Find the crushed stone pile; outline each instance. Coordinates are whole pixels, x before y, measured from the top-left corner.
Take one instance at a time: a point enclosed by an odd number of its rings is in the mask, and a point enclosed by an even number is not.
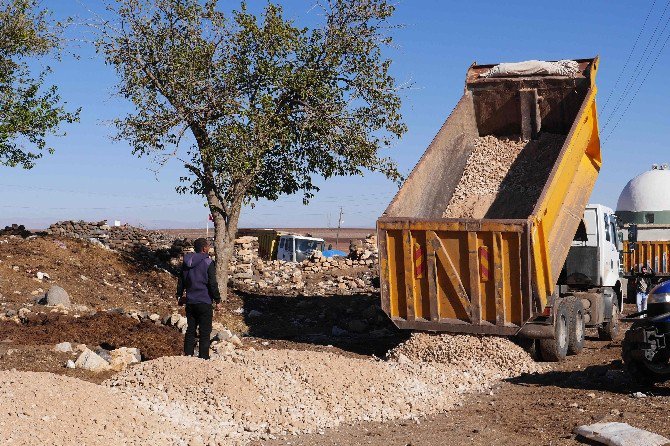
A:
[[[527,373],[541,372],[544,368],[534,361],[530,355],[522,348],[507,338],[488,336],[445,334],[413,333],[410,339],[396,347],[388,353],[388,359],[404,363],[427,363],[447,365],[456,369],[473,370],[480,374],[485,376],[486,380],[493,378],[500,379]]]
[[[231,440],[243,442],[278,434],[314,432],[343,423],[413,418],[450,409],[460,401],[464,392],[486,390],[500,379],[541,370],[524,351],[505,339],[488,339],[468,336],[455,336],[448,340],[449,347],[443,350],[442,345],[446,338],[439,336],[432,338],[419,335],[394,350],[387,361],[350,358],[324,352],[281,350],[245,351],[207,363],[194,358],[168,357],[143,363],[108,380],[103,384],[133,396],[145,408],[179,426],[188,426],[201,433],[204,441],[216,444]],[[419,354],[420,347],[436,350],[435,354]],[[464,352],[463,361],[457,360],[457,352]]]
[[[78,444],[93,446],[104,446],[112,444],[135,445],[155,444],[168,445],[182,444],[180,438],[184,435],[178,428],[166,429],[164,420],[140,407],[128,396],[109,388],[76,379],[47,373],[2,371],[0,375],[0,417],[0,436],[3,444],[32,445],[51,445],[56,446]]]
[[[72,444],[73,440],[86,445],[120,444],[213,445],[242,445],[257,439],[266,439],[282,434],[316,432],[345,423],[410,419],[449,410],[462,402],[464,392],[488,390],[500,379],[540,369],[519,347],[504,339],[458,336],[415,334],[412,338],[392,351],[388,360],[353,358],[326,352],[286,350],[241,351],[209,361],[186,357],[164,357],[134,365],[98,385],[52,374],[28,372],[0,372],[0,405],[7,408],[0,416],[0,435],[19,444]]]
[[[467,161],[465,169],[443,214],[443,218],[500,218],[505,219],[528,218],[539,198],[562,147],[566,136],[542,132],[538,140],[524,141],[518,138],[499,138],[491,135],[475,138],[474,149]]]

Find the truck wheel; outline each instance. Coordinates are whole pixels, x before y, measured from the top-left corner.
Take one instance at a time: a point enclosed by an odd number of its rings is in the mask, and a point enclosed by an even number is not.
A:
[[[636,321],[626,333],[622,345],[622,358],[625,368],[634,380],[643,385],[651,385],[670,380],[670,365],[668,362],[669,353],[666,348],[658,352],[652,360],[642,359],[637,355],[634,354],[638,344],[632,339],[634,330],[642,329],[641,324]]]
[[[568,309],[565,301],[560,301],[555,314],[554,325],[554,339],[540,339],[540,349],[543,360],[553,362],[563,361],[566,357],[568,351],[569,335],[569,322],[570,318]]]
[[[582,350],[584,346],[585,336],[585,317],[584,319],[585,310],[581,299],[576,299],[572,302],[565,302],[568,303],[572,303],[572,310],[569,325],[569,333],[568,352],[572,354],[579,354]]]
[[[601,327],[598,328],[598,335],[600,340],[605,340],[610,341],[614,340],[619,333],[620,328],[619,325],[619,308],[617,302],[613,302],[612,307],[612,313],[611,317],[609,321],[603,323]]]

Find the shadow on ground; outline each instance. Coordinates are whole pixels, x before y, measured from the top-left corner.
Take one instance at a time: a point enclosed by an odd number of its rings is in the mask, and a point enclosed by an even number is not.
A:
[[[634,392],[642,391],[646,394],[650,394],[658,396],[670,396],[670,388],[664,385],[653,387],[639,385],[628,375],[621,360],[613,360],[609,362],[596,365],[590,365],[580,370],[554,370],[543,373],[533,374],[524,374],[518,377],[511,378],[506,381],[517,385],[545,387],[555,387],[569,389],[601,391],[624,395],[629,395]],[[587,351],[581,354],[588,354]]]
[[[409,337],[409,333],[397,329],[381,309],[379,294],[338,295],[332,296],[267,296],[238,292],[243,302],[245,322],[249,328],[248,335],[258,338],[272,340],[281,340],[319,345],[329,345],[357,354],[383,357],[391,349]]]

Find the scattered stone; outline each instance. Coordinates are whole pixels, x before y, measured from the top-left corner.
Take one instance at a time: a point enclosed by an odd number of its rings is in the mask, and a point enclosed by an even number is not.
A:
[[[48,273],[40,272],[38,271],[36,274],[37,279],[41,281],[44,280],[51,280],[51,278]]]
[[[57,352],[67,353],[72,352],[74,351],[70,342],[63,342],[55,345],[53,350]]]
[[[120,347],[110,352],[111,360],[110,365],[113,370],[119,371],[124,369],[130,365],[141,362],[141,354],[139,349],[135,348]]]
[[[85,349],[76,360],[75,367],[94,372],[99,372],[106,371],[110,369],[110,364],[97,354],[89,349]]]
[[[641,429],[633,427],[625,423],[615,422],[597,423],[590,425],[584,425],[576,427],[573,432],[595,442],[611,446],[662,446],[670,443],[670,440],[660,435]]]
[[[46,301],[47,305],[62,305],[68,309],[71,305],[70,299],[68,293],[61,287],[56,285],[52,285],[47,292],[46,297]]]
[[[74,369],[76,366],[75,362],[70,359],[69,359],[66,364],[65,367],[69,369]]]

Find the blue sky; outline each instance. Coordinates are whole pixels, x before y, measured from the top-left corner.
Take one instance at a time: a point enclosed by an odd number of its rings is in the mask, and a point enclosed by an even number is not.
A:
[[[413,87],[403,92],[403,112],[409,131],[387,154],[397,161],[403,174],[409,172],[463,93],[465,71],[472,62],[487,63],[522,60],[602,57],[598,79],[601,129],[631,79],[632,87],[608,126],[607,134],[637,90],[630,108],[603,145],[604,165],[591,200],[614,207],[621,189],[630,178],[650,168],[653,163],[670,162],[667,76],[670,69],[669,47],[659,51],[669,34],[670,7],[661,18],[665,4],[648,1],[490,1],[466,2],[426,0],[400,0],[393,21],[404,26],[393,33],[396,44],[385,53],[394,60],[393,71],[399,82],[411,82]],[[207,215],[203,197],[179,196],[174,189],[183,168],[176,161],[155,174],[150,159],[134,157],[126,143],[111,140],[114,131],[109,121],[129,110],[129,105],[112,94],[116,76],[85,42],[73,42],[71,49],[82,56],[78,59],[67,56],[53,65],[52,82],[59,85],[62,98],[74,107],[82,107],[81,122],[63,128],[68,135],[53,139],[56,154],[44,157],[32,171],[0,167],[0,224],[21,223],[40,228],[60,219],[119,220],[149,227],[204,227]],[[361,178],[338,178],[321,183],[321,191],[308,207],[301,204],[301,196],[284,197],[275,203],[263,202],[244,210],[239,226],[272,227],[307,227],[336,226],[340,205],[343,209],[343,227],[371,227],[395,193],[395,186],[380,175],[371,174]],[[43,0],[43,5],[59,16],[91,17],[89,10],[100,11],[98,0]],[[281,0],[288,16],[309,24],[318,19],[310,1]],[[650,9],[651,14],[618,85],[617,81]],[[260,9],[265,2],[249,0],[252,11]],[[658,54],[656,65],[638,91],[641,82]],[[607,109],[602,108],[611,93]],[[231,6],[236,1],[221,2]]]

